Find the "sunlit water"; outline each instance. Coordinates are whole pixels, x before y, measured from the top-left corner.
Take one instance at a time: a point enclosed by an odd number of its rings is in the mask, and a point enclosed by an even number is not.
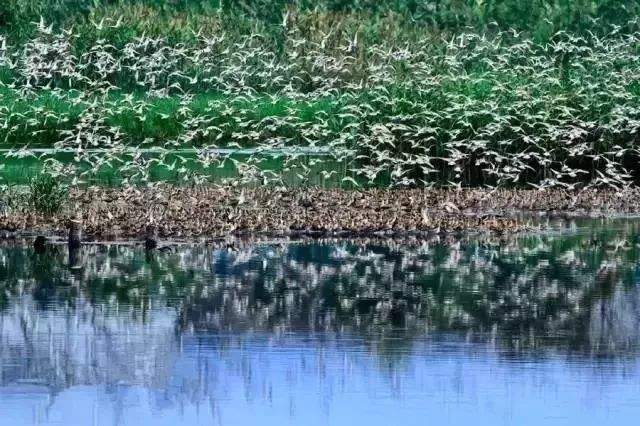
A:
[[[70,258],[64,246],[49,247],[45,254],[37,254],[28,246],[7,243],[0,248],[0,424],[7,425],[389,425],[467,424],[514,425],[636,425],[640,414],[640,246],[638,221],[585,222],[548,234],[490,239],[476,236],[418,244],[372,243],[306,243],[239,245],[233,250],[194,246],[146,255],[141,248],[118,246],[89,246]]]

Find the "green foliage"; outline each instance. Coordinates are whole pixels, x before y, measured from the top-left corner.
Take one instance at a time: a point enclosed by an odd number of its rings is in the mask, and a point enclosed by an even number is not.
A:
[[[615,187],[640,178],[637,144],[640,52],[637,48],[639,21],[626,19],[640,10],[640,2],[601,0],[397,0],[384,2],[369,0],[245,0],[241,1],[151,0],[9,0],[0,6],[3,33],[0,56],[0,145],[13,148],[44,146],[75,154],[76,171],[130,166],[132,176],[148,178],[149,160],[140,154],[122,159],[121,147],[251,147],[277,149],[284,147],[324,147],[349,170],[373,183],[383,178],[394,184],[445,183],[472,185],[518,184],[573,186],[587,181]],[[208,166],[225,160],[201,154],[198,159]],[[173,171],[186,170],[188,166],[172,160],[166,166]],[[252,165],[246,175],[263,177]],[[109,155],[90,154],[90,150],[111,150]]]
[[[59,179],[44,171],[37,176],[31,179],[29,186],[29,203],[32,208],[39,212],[46,214],[53,214],[61,210],[67,196],[67,187],[59,181]]]
[[[612,24],[625,26],[631,16],[637,16],[640,11],[640,3],[636,0],[395,0],[389,1],[369,0],[118,0],[3,0],[0,4],[0,26],[15,39],[21,40],[33,34],[33,23],[43,17],[57,28],[77,26],[88,31],[79,31],[86,36],[91,36],[87,23],[115,16],[122,17],[126,25],[121,30],[110,33],[110,42],[142,33],[188,38],[190,31],[208,23],[242,32],[258,28],[264,34],[276,34],[282,30],[283,17],[287,12],[301,17],[331,15],[349,19],[349,15],[358,19],[365,31],[375,27],[382,18],[392,16],[396,25],[407,31],[425,32],[425,30],[455,32],[465,28],[484,30],[496,25],[502,30],[515,29],[540,37],[547,37],[560,30],[577,31],[609,31]]]
[[[454,38],[435,41],[427,35],[411,44],[397,45],[394,40],[366,48],[349,46],[349,36],[331,46],[305,38],[293,28],[280,54],[259,38],[249,37],[227,45],[201,38],[195,46],[171,45],[164,39],[137,38],[120,49],[99,44],[89,47],[90,54],[79,58],[63,49],[52,63],[41,64],[39,52],[67,46],[56,34],[47,34],[29,43],[38,47],[32,57],[24,55],[1,91],[0,123],[5,146],[46,146],[78,153],[77,163],[93,164],[105,160],[87,150],[106,149],[119,156],[119,147],[153,146],[171,148],[253,147],[275,149],[286,147],[324,147],[341,160],[347,160],[353,172],[377,183],[384,176],[393,183],[518,184],[573,186],[590,182],[616,186],[640,178],[636,140],[639,102],[637,73],[640,57],[631,36],[584,37],[558,32],[551,43],[536,43],[525,37],[500,32],[490,37],[466,32]],[[121,160],[144,170],[149,166],[142,156],[133,161]],[[184,169],[169,162],[171,169]]]

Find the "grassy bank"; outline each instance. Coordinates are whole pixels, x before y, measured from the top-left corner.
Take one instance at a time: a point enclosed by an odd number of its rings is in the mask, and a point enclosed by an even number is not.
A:
[[[0,148],[11,149],[8,158],[32,158],[29,147],[75,151],[74,157],[63,161],[55,154],[39,161],[55,174],[93,183],[96,175],[104,172],[103,164],[120,164],[126,174],[148,181],[159,165],[173,165],[165,156],[151,162],[142,155],[123,155],[123,149],[155,147],[171,150],[189,148],[254,148],[274,150],[293,147],[321,147],[330,153],[317,161],[327,174],[336,169],[339,184],[411,186],[417,185],[575,187],[593,186],[624,187],[640,180],[638,140],[640,94],[638,21],[628,21],[628,15],[639,3],[596,1],[485,2],[411,1],[381,2],[307,2],[249,1],[245,2],[145,1],[50,2],[13,0],[0,13],[7,25],[0,49]],[[241,175],[242,183],[280,183],[289,162],[299,160],[282,153],[278,167],[259,165],[260,158],[250,160]],[[228,157],[208,155],[203,149],[187,168],[190,180],[209,180],[208,167],[223,167]],[[299,182],[312,182],[310,167],[295,172]]]

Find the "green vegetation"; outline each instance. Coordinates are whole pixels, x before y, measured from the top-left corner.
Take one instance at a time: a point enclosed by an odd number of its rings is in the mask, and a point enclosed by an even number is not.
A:
[[[299,154],[272,162],[251,158],[237,169],[242,183],[282,183],[283,172],[297,177],[296,182],[323,182],[336,164],[342,165],[335,177],[344,184],[537,186],[541,187],[626,186],[639,180],[637,137],[640,125],[639,22],[628,18],[640,11],[640,1],[497,1],[484,0],[309,1],[261,0],[229,1],[7,0],[0,9],[0,111],[0,148],[11,150],[4,157],[22,160],[33,156],[32,148],[54,148],[42,163],[61,176],[75,177],[74,183],[91,182],[107,168],[121,170],[126,182],[144,182],[182,168],[179,181],[211,180],[210,168],[224,168],[230,158],[210,148],[253,148],[260,152],[296,147],[326,150],[313,167],[299,166]],[[150,146],[165,150],[153,159],[130,152]],[[188,161],[169,157],[184,149],[196,149],[196,157]],[[60,161],[57,152],[74,152],[72,161]]]
[[[122,19],[124,26],[109,30],[109,41],[126,40],[139,35],[160,36],[182,41],[193,39],[192,31],[214,34],[221,29],[240,33],[252,28],[275,37],[284,36],[281,25],[287,12],[306,23],[306,29],[312,31],[326,26],[327,22],[338,20],[362,27],[367,37],[378,37],[378,41],[401,32],[408,36],[428,32],[457,32],[471,28],[479,32],[495,26],[502,30],[511,29],[528,32],[534,37],[548,37],[558,31],[607,31],[610,24],[626,26],[629,17],[638,15],[640,4],[634,0],[394,0],[387,1],[371,0],[100,0],[4,0],[0,6],[0,24],[9,29],[12,37],[22,41],[35,33],[32,24],[43,16],[58,29],[76,26],[81,39],[91,39],[94,31],[90,23],[112,18]]]
[[[67,197],[67,189],[65,185],[60,183],[60,181],[44,171],[36,177],[32,178],[29,184],[29,204],[34,210],[45,214],[53,214],[59,211]]]

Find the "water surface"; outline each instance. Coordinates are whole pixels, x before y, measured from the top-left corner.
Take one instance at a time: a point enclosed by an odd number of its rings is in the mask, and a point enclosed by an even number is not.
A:
[[[470,236],[424,243],[342,242],[237,244],[232,250],[190,245],[148,255],[140,248],[121,246],[88,246],[70,257],[64,246],[50,246],[45,254],[35,254],[29,246],[7,243],[0,248],[0,425],[320,425],[533,424],[570,425],[635,424],[640,415],[640,227],[638,221],[580,221],[551,234],[497,237]]]

